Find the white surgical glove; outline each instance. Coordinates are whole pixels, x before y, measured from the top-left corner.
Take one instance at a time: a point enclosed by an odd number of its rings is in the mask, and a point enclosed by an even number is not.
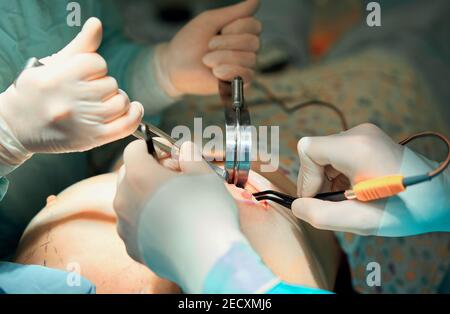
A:
[[[158,275],[178,283],[185,292],[201,292],[207,275],[217,260],[230,250],[234,242],[248,244],[240,230],[238,210],[233,198],[226,189],[224,183],[209,167],[205,162],[192,161],[193,143],[185,143],[180,150],[179,164],[183,174],[174,173],[157,163],[147,152],[145,142],[136,140],[127,147],[124,154],[124,165],[120,172],[117,194],[113,204],[119,220],[118,225],[119,235],[124,239],[129,255],[148,266]]]
[[[115,79],[107,75],[107,66],[105,60],[96,52],[102,40],[102,24],[97,18],[90,18],[76,38],[57,54],[43,59],[44,66],[28,69],[21,74],[16,83],[0,95],[0,175],[5,175],[26,160],[34,153],[58,153],[84,151],[125,137],[135,131],[143,115],[143,109],[140,103],[131,103],[125,93],[119,90]]]
[[[371,202],[361,202],[353,199],[341,202],[331,202],[310,198],[321,192],[343,190],[358,182],[383,176],[400,174],[406,177],[423,174],[435,169],[438,165],[394,142],[376,126],[369,124],[363,124],[348,131],[335,135],[320,137],[302,138],[298,145],[301,166],[298,179],[298,195],[303,198],[297,199],[292,205],[293,212],[297,217],[320,229],[349,232],[364,235],[395,236],[405,236],[435,231],[450,231],[450,180],[448,171],[428,182],[408,187],[406,191],[388,199]]]
[[[230,81],[236,76],[241,76],[247,85],[253,78],[253,69],[256,64],[256,53],[260,47],[259,35],[261,31],[261,23],[253,17],[259,5],[259,0],[247,0],[238,4],[219,9],[206,11],[195,18],[178,32],[170,43],[161,45],[156,49],[155,60],[156,73],[159,84],[169,96],[176,97],[185,94],[192,94],[205,95],[218,93],[218,79]]]

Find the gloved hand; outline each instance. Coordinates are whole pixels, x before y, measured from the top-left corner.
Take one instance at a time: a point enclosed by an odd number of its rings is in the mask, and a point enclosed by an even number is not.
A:
[[[240,231],[237,206],[221,180],[209,167],[206,163],[193,161],[198,159],[191,158],[193,150],[191,143],[186,143],[181,147],[179,159],[180,169],[185,174],[178,174],[163,167],[148,154],[145,142],[136,140],[128,146],[124,153],[124,165],[120,171],[118,189],[114,202],[114,207],[119,219],[118,226],[119,235],[124,239],[129,255],[136,260],[146,264],[158,275],[178,283],[187,292],[201,292],[204,279],[216,260],[228,250],[233,242],[247,242]],[[211,232],[222,236],[214,237]]]
[[[256,53],[259,49],[259,34],[261,30],[261,23],[252,17],[259,5],[259,0],[247,0],[235,5],[204,12],[194,19],[179,31],[170,43],[160,45],[157,49],[155,55],[155,62],[158,82],[162,88],[169,96],[174,97],[184,94],[192,94],[205,95],[218,93],[218,84],[217,79],[230,80],[237,76],[241,76],[247,85],[253,77],[253,69],[256,63]]]
[[[394,236],[404,236],[434,231],[450,231],[450,197],[448,192],[450,187],[448,172],[428,182],[408,187],[406,191],[388,199],[365,203],[355,200],[349,200],[341,202],[330,202],[309,198],[321,192],[344,190],[361,181],[383,176],[400,174],[406,177],[426,173],[435,168],[436,164],[427,160],[408,149],[394,142],[376,126],[369,124],[364,124],[342,133],[335,135],[320,137],[303,138],[299,141],[298,148],[301,163],[298,181],[298,195],[303,198],[298,199],[292,204],[293,213],[299,218],[320,229],[342,231],[365,235]]]
[[[0,262],[0,294],[6,293],[7,294],[90,294],[95,293],[95,286],[83,277],[74,278],[79,274],[65,272],[36,265],[23,265],[5,262]]]
[[[42,60],[44,66],[28,69],[21,74],[16,83],[0,96],[0,164],[4,165],[0,175],[4,175],[22,163],[34,153],[57,153],[83,151],[123,138],[135,131],[143,115],[143,107],[138,103],[130,103],[126,93],[119,91],[115,78],[107,76],[107,66],[105,61],[96,51],[100,45],[102,37],[102,25],[98,19],[90,18],[76,38],[57,54]]]

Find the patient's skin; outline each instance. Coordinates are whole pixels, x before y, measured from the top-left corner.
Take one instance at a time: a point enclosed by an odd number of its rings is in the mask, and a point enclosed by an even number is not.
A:
[[[176,293],[180,292],[177,286],[164,279],[159,278],[148,269],[133,260],[127,255],[125,247],[116,230],[116,219],[112,204],[116,189],[116,173],[111,173],[81,181],[65,190],[57,196],[49,196],[47,205],[32,221],[23,234],[15,261],[24,264],[37,264],[49,267],[72,271],[74,265],[79,267],[82,275],[96,284],[98,293]],[[277,205],[257,202],[250,193],[264,189],[274,188],[268,181],[255,173],[251,173],[246,191],[229,185],[229,190],[237,201],[240,212],[241,228],[254,248],[273,272],[284,280],[293,283],[316,287],[331,289],[335,278],[325,278],[329,271],[324,271],[315,254],[311,254],[310,246],[306,241],[302,230],[293,223],[292,216],[286,215],[286,211]]]
[[[32,221],[27,228],[21,240],[16,261],[25,264],[37,264],[73,272],[74,267],[79,267],[80,273],[97,286],[97,293],[176,293],[180,291],[177,286],[154,275],[149,269],[133,260],[127,255],[123,241],[119,237],[116,230],[116,218],[111,206],[115,194],[116,174],[108,174],[91,178],[77,183],[56,196],[49,197],[47,205]]]

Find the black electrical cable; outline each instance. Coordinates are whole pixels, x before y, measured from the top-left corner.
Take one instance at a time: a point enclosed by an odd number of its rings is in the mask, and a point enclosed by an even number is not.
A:
[[[432,137],[437,138],[446,144],[447,148],[447,158],[435,169],[425,174],[416,176],[408,177],[403,180],[404,187],[409,186],[430,180],[440,174],[449,166],[450,162],[450,142],[448,138],[441,134],[436,132],[422,132],[413,135],[400,142],[399,144],[404,145],[416,139],[426,137]]]

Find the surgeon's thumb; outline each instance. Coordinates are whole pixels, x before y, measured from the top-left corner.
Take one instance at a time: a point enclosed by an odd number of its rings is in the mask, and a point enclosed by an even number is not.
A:
[[[335,230],[335,226],[333,225],[336,221],[336,217],[334,217],[333,212],[335,213],[339,212],[336,208],[336,203],[324,201],[316,199],[310,198],[300,198],[295,200],[292,204],[292,213],[298,218],[308,223],[314,227],[320,229]]]
[[[203,15],[204,18],[208,19],[208,21],[204,21],[209,25],[216,25],[218,33],[224,27],[232,22],[242,18],[253,16],[259,8],[259,0],[246,0],[237,4],[209,11],[207,14]]]
[[[130,167],[138,169],[147,164],[153,164],[157,163],[155,159],[148,153],[147,145],[144,140],[135,140],[129,144],[125,149],[123,154],[124,164],[126,168],[127,172]]]
[[[102,41],[103,33],[103,29],[101,21],[97,18],[91,16],[85,23],[82,29],[74,39],[64,48],[58,53],[58,56],[68,57],[80,53],[89,53],[96,52],[100,46]]]

